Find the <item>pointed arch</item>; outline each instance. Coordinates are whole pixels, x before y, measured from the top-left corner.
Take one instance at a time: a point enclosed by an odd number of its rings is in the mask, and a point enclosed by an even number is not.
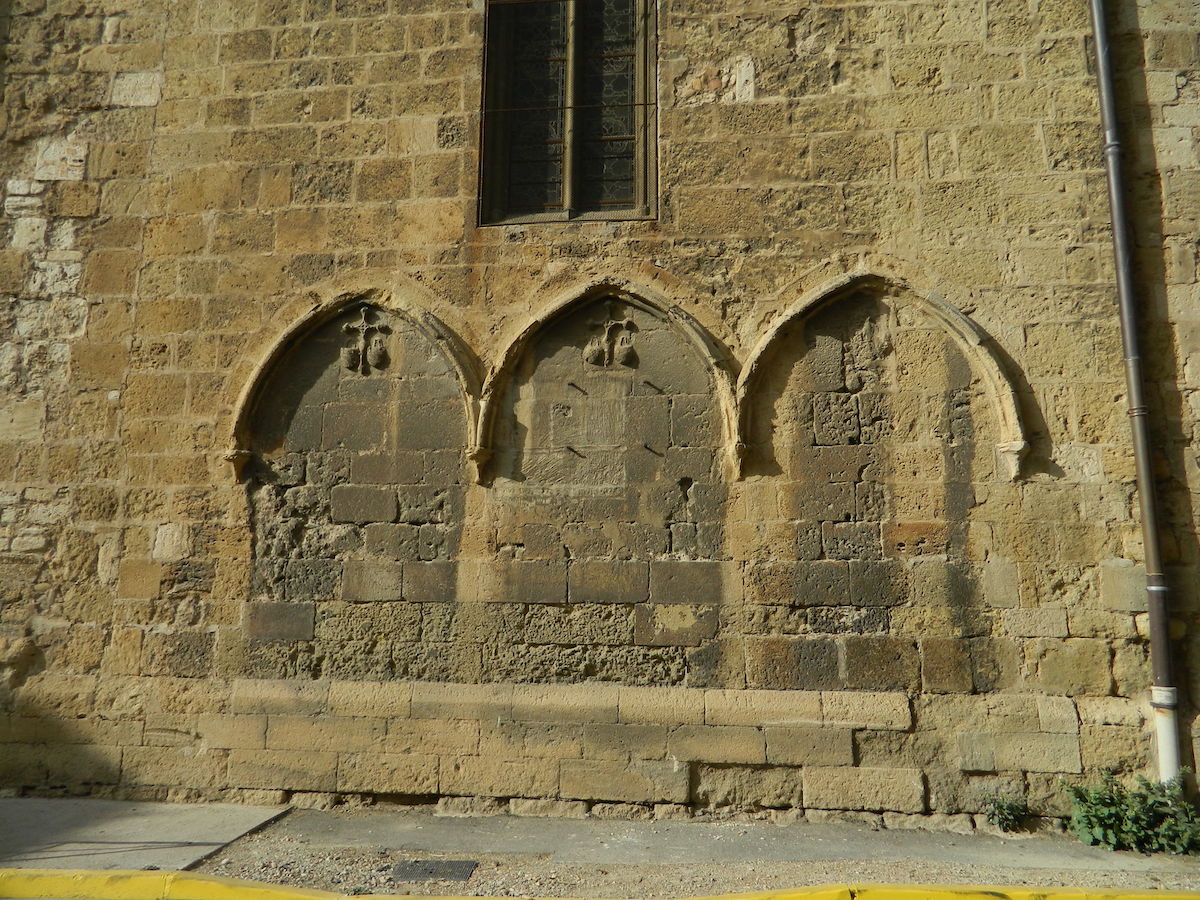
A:
[[[789,325],[864,288],[883,296],[902,297],[944,331],[954,342],[983,383],[996,419],[999,438],[996,445],[997,457],[1011,481],[1020,478],[1020,466],[1029,446],[1019,409],[1016,386],[1005,368],[996,341],[974,321],[936,292],[917,289],[910,280],[879,269],[861,267],[837,275],[807,291],[772,322],[752,351],[737,382],[735,393],[738,415],[738,435],[746,434],[749,405],[746,398],[757,388],[764,363]]]
[[[490,463],[495,451],[495,431],[504,396],[522,359],[537,337],[547,328],[573,312],[609,296],[660,320],[686,341],[701,357],[711,374],[721,417],[727,470],[736,473],[739,442],[735,394],[737,363],[733,356],[689,313],[643,287],[613,280],[601,280],[579,285],[563,293],[518,328],[483,381],[480,392],[478,426],[469,456],[475,465],[475,475],[477,483],[486,483],[490,474]]]
[[[291,318],[268,340],[266,350],[255,359],[244,359],[235,365],[231,377],[231,390],[237,393],[229,398],[230,418],[226,438],[226,459],[232,463],[237,476],[251,454],[251,421],[256,403],[276,366],[297,343],[352,307],[367,303],[403,319],[442,353],[454,372],[464,405],[468,448],[475,446],[482,380],[479,374],[480,366],[476,357],[459,336],[436,316],[408,300],[400,290],[365,284],[345,286],[337,290],[311,291],[282,311],[280,318],[289,314]]]

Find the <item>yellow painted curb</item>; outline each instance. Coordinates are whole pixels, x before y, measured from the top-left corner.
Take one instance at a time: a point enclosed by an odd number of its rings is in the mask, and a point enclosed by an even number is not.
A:
[[[15,900],[234,900],[397,900],[396,895],[344,895],[213,876],[199,876],[184,872],[0,869],[0,897]],[[1182,891],[1143,891],[1108,889],[869,884],[865,885],[826,885],[786,890],[696,897],[685,900],[1198,900],[1200,892]],[[512,898],[460,898],[438,894],[435,900],[508,900]],[[422,900],[416,894],[408,900]]]

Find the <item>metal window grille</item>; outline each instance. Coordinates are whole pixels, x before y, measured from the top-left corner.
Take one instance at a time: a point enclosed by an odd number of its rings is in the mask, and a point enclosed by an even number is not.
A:
[[[653,124],[652,0],[489,0],[487,14],[481,220],[484,224],[511,221],[634,218],[651,216],[652,154],[649,140]]]

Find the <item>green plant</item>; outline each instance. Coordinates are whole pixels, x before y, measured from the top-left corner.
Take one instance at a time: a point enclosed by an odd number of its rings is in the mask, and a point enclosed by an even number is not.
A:
[[[1126,788],[1111,774],[1106,774],[1098,786],[1065,785],[1074,804],[1069,829],[1086,844],[1105,846],[1111,850],[1129,849],[1145,853],[1166,852],[1180,854],[1200,852],[1200,813],[1184,795],[1182,776],[1165,782],[1153,783],[1139,776],[1134,788]]]
[[[997,795],[990,798],[985,802],[985,811],[987,822],[1005,832],[1014,832],[1020,830],[1024,825],[1031,813],[1027,800],[1022,797],[1017,797]]]

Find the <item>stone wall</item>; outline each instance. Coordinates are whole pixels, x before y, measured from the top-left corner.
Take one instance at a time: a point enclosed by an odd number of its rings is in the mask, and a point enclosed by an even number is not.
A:
[[[659,2],[657,220],[476,226],[482,11],[466,0],[25,1],[4,13],[4,210],[0,222],[0,631],[5,786],[143,796],[247,798],[253,792],[496,798],[578,804],[766,807],[887,813],[977,813],[989,793],[1021,790],[1047,813],[1062,812],[1057,777],[1147,766],[1145,612],[1085,2]],[[1190,4],[1113,3],[1130,146],[1184,688],[1195,679],[1194,386],[1200,20]]]

